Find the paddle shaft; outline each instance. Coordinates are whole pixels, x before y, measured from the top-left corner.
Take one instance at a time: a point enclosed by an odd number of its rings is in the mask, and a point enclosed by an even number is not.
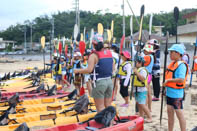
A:
[[[163,84],[165,81],[165,75],[167,62],[168,49],[167,51],[168,47],[168,40],[169,34],[167,31],[166,37],[166,41],[165,50],[164,55],[165,53],[164,60],[164,64],[163,77]],[[163,99],[164,95],[165,87],[162,86],[162,90],[161,103],[160,116],[160,126],[162,124],[162,120],[163,106],[163,101],[164,97]]]

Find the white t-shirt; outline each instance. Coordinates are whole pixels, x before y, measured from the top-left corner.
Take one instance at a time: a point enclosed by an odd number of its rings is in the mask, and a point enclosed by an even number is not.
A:
[[[139,75],[141,75],[146,79],[148,76],[147,71],[145,69],[141,69],[139,73],[141,74]],[[138,87],[137,90],[137,92],[142,92],[147,91],[147,88],[145,87]],[[134,92],[136,92],[136,87],[134,87]]]

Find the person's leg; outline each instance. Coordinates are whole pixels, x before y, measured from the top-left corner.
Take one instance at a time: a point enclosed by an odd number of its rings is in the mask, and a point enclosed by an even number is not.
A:
[[[155,85],[156,87],[154,96],[157,98],[159,98],[160,94],[160,87],[161,89],[160,82],[160,77],[156,77],[158,78],[155,78]]]
[[[142,113],[142,118],[144,113],[147,115],[147,120],[146,121],[148,122],[152,122],[152,117],[150,112],[146,104],[138,104],[139,106],[137,107],[141,107],[138,109],[143,111],[141,111]]]
[[[104,103],[104,99],[102,98],[96,98],[98,99],[94,98],[94,100],[97,111],[98,112],[103,111],[101,110],[105,109]]]
[[[179,124],[181,129],[181,131],[186,131],[186,121],[184,117],[183,110],[181,109],[177,109],[175,110],[178,120],[179,120]]]
[[[86,84],[88,91],[89,96],[91,96],[91,94],[92,90],[90,81],[87,81]]]
[[[168,131],[173,131],[174,123],[174,107],[170,105],[167,105],[167,109],[168,119]]]
[[[152,75],[152,84],[154,97],[156,97],[156,92],[157,88],[156,90],[157,86],[156,88],[156,83],[154,75]]]
[[[150,84],[147,85],[148,92],[147,97],[148,107],[151,113],[152,110],[151,108],[152,104],[152,101],[151,88]]]

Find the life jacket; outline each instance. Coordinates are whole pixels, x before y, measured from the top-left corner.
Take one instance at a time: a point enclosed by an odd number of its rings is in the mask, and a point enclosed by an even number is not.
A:
[[[137,71],[139,72],[144,69],[147,73],[146,79],[143,81],[140,80],[137,76],[138,75],[134,75],[134,86],[137,87],[145,87],[147,85],[148,81],[148,74],[149,74],[146,68],[144,67],[140,67]],[[131,80],[133,76],[132,74],[131,78]]]
[[[194,61],[194,69],[192,70],[197,71],[197,56],[195,56]]]
[[[144,58],[145,62],[144,65],[148,71],[150,75],[152,73],[153,63],[154,65],[154,60],[153,55],[145,55]]]
[[[53,69],[53,75],[61,75],[62,73],[62,68],[61,64],[57,64],[56,65]],[[56,66],[58,65],[59,67]]]
[[[170,87],[176,89],[181,89],[185,88],[186,80],[187,80],[188,70],[188,65],[183,61],[177,61],[179,62],[174,62],[170,63],[167,69],[165,74],[165,78],[166,80],[170,79],[175,78],[175,72],[178,67],[182,64],[185,64],[187,69],[186,72],[185,78],[183,83],[179,83],[169,82],[165,85],[168,87]]]
[[[127,75],[127,71],[123,69],[125,68],[124,67],[128,64],[131,64],[132,66],[132,62],[130,61],[126,61],[124,62],[120,65],[118,74],[122,76],[126,76]]]
[[[92,74],[91,75],[91,79],[93,80],[97,80],[99,79],[112,77],[112,76],[113,60],[111,51],[109,50],[104,50],[100,51],[94,51],[91,53],[95,53],[97,55],[99,59],[97,64],[96,64]]]

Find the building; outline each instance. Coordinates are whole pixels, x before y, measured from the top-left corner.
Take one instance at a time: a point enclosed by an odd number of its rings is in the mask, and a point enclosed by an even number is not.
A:
[[[2,39],[4,38],[0,38],[0,51],[5,51],[8,47],[10,44],[13,50],[14,46],[15,48],[15,44],[16,42],[15,41],[5,40]]]
[[[196,42],[197,30],[197,11],[195,12],[189,13],[183,16],[183,17],[181,18],[186,19],[186,24],[184,25],[178,26],[177,32],[178,38],[178,43],[192,44]],[[169,42],[171,43],[175,43],[175,36],[171,36]]]

